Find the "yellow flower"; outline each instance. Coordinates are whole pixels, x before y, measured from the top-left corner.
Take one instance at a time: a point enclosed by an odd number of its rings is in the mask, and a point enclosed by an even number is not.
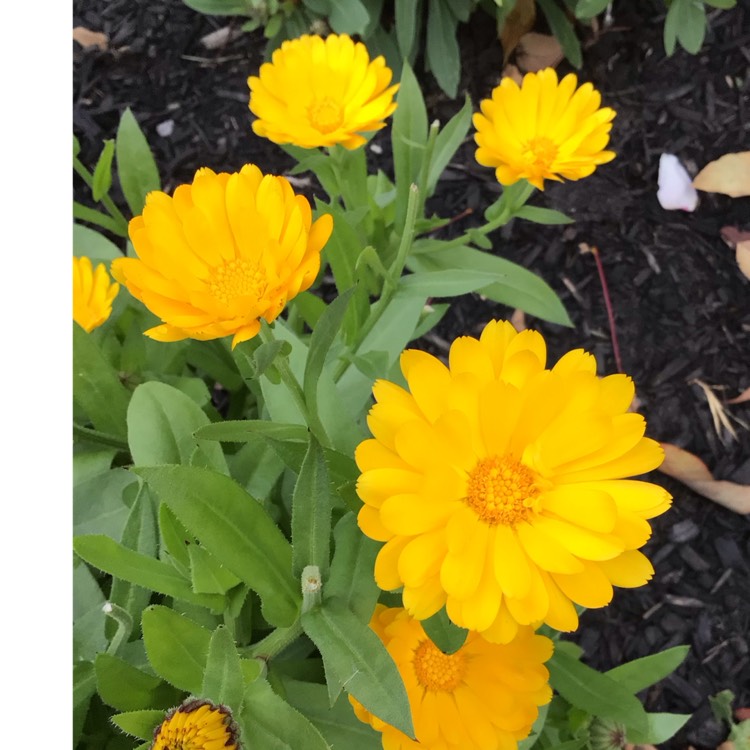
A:
[[[105,322],[110,316],[112,309],[112,304],[119,291],[119,285],[111,282],[104,263],[99,264],[94,272],[91,260],[87,257],[77,257],[73,256],[73,318],[86,332],[90,332]]]
[[[138,258],[117,259],[112,266],[112,275],[164,323],[145,332],[158,341],[175,341],[187,338],[206,340],[233,335],[232,347],[258,334],[261,317],[270,323],[279,315],[288,300],[310,287],[319,270],[321,250],[332,232],[332,217],[327,214],[312,222],[310,203],[302,196],[296,196],[286,178],[262,174],[255,165],[246,165],[238,174],[216,173],[206,167],[198,170],[191,185],[180,185],[172,198],[159,190],[148,194],[143,214],[131,220],[128,230]]]
[[[509,322],[490,321],[478,339],[463,336],[452,343],[448,367],[424,351],[406,350],[400,360],[409,391],[382,379],[373,386],[376,402],[367,419],[374,438],[361,443],[354,454],[361,473],[356,489],[364,504],[357,517],[361,529],[368,537],[385,542],[376,559],[375,577],[382,590],[403,589],[404,606],[419,620],[429,617],[446,605],[450,620],[495,642],[509,642],[520,626],[545,622],[560,631],[575,630],[578,620],[572,601],[586,607],[604,607],[613,597],[612,585],[637,588],[651,578],[654,569],[638,550],[651,535],[648,519],[668,509],[671,496],[658,485],[624,478],[654,469],[664,460],[660,444],[644,436],[644,417],[627,411],[635,392],[631,378],[621,374],[597,378],[595,357],[579,349],[569,352],[550,369],[545,369],[546,345],[539,332],[516,332]]]
[[[481,102],[481,112],[474,115],[473,122],[476,129],[475,140],[477,144],[476,159],[481,165],[495,168],[497,180],[505,186],[524,179],[543,191],[545,179],[561,181],[561,177],[575,181],[593,173],[597,165],[611,161],[615,156],[614,152],[604,150],[607,145],[615,111],[609,108],[600,108],[601,96],[590,83],[585,83],[576,90],[577,77],[569,73],[559,83],[555,69],[547,68],[537,73],[529,73],[524,76],[521,88],[511,77],[505,77],[492,92],[492,97]]]
[[[331,34],[325,40],[318,36],[305,35],[285,42],[273,54],[271,63],[265,63],[260,67],[259,76],[249,76],[250,97],[249,108],[258,118],[252,126],[255,133],[278,144],[290,143],[305,148],[341,144],[348,149],[355,149],[366,142],[361,133],[379,130],[385,126],[385,120],[397,107],[392,98],[399,85],[389,86],[393,72],[386,66],[384,57],[380,56],[371,61],[366,47],[360,42],[355,43],[349,36]]]
[[[421,748],[439,750],[466,750],[471,747],[486,750],[516,750],[517,742],[527,737],[538,714],[538,706],[548,703],[553,695],[548,684],[549,673],[543,664],[552,655],[553,645],[550,639],[533,633],[532,628],[522,628],[512,642],[506,645],[489,643],[477,633],[469,633],[463,646],[450,656],[439,650],[427,636],[419,622],[411,618],[405,610],[378,605],[369,625],[382,640],[401,674],[409,699],[416,741],[377,718],[350,696],[350,701],[358,718],[381,733],[385,750],[409,750]]]
[[[238,730],[227,707],[217,706],[206,700],[189,699],[177,708],[169,712],[163,722],[154,732],[154,740],[150,750],[235,750],[239,747]]]

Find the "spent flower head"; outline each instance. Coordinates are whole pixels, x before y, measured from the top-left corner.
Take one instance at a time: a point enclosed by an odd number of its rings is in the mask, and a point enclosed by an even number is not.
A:
[[[381,589],[403,589],[404,607],[419,620],[428,618],[445,605],[454,624],[480,632],[491,642],[509,642],[521,626],[544,622],[561,631],[573,631],[579,623],[574,603],[587,607],[604,607],[613,597],[613,586],[638,587],[650,579],[654,569],[639,550],[651,535],[648,519],[668,510],[671,495],[655,484],[625,479],[654,469],[664,460],[660,444],[644,436],[645,419],[627,411],[635,393],[631,378],[621,374],[597,378],[595,357],[579,349],[569,352],[550,369],[545,369],[546,349],[543,337],[535,331],[516,332],[509,322],[490,321],[478,339],[466,336],[453,341],[447,367],[425,351],[406,350],[400,364],[409,389],[379,379],[373,389],[376,401],[367,418],[373,438],[359,444],[355,458],[362,473],[356,489],[364,504],[358,515],[359,526],[368,537],[385,542],[376,559],[375,576]]]
[[[198,169],[192,184],[178,186],[172,198],[159,190],[149,193],[142,215],[131,220],[128,231],[138,257],[114,260],[111,273],[164,322],[145,333],[159,341],[175,341],[187,338],[206,340],[233,335],[232,347],[258,334],[261,318],[272,323],[290,299],[311,286],[320,268],[320,253],[332,231],[332,217],[327,213],[313,223],[308,199],[295,195],[286,178],[262,174],[255,165],[246,165],[238,174],[216,173],[207,168]]]
[[[104,264],[100,263],[94,271],[91,260],[87,257],[73,257],[73,320],[88,332],[93,330],[104,323],[110,316],[112,309],[112,304],[119,291],[119,285],[112,282]]]
[[[407,691],[416,738],[416,742],[394,727],[381,721],[350,696],[356,716],[383,734],[383,747],[389,750],[465,750],[470,747],[488,750],[515,750],[518,741],[527,737],[538,714],[538,706],[547,704],[553,695],[548,683],[549,673],[543,663],[552,655],[553,645],[550,639],[533,633],[531,628],[523,628],[511,643],[504,645],[489,643],[479,633],[469,633],[463,646],[451,654],[445,654],[429,639],[419,622],[401,608],[388,608],[378,604],[370,623],[396,664]]]
[[[306,35],[285,42],[273,53],[272,62],[261,65],[258,76],[249,76],[250,97],[249,108],[258,118],[252,126],[255,133],[279,144],[291,144],[306,148],[340,144],[349,149],[357,148],[366,142],[362,134],[385,127],[385,120],[397,108],[393,98],[399,85],[389,86],[393,72],[386,66],[384,57],[380,56],[371,61],[365,44],[353,41],[347,34],[332,34],[324,39],[318,36]]]
[[[589,82],[577,87],[577,76],[568,73],[560,82],[554,69],[547,68],[535,73],[526,73],[520,87],[511,77],[505,77],[493,91],[491,97],[481,102],[481,112],[474,115],[476,158],[481,165],[495,168],[497,180],[504,185],[511,185],[524,178],[540,190],[544,190],[544,180],[577,180],[592,174],[598,165],[611,161],[615,156],[614,152],[605,150],[615,113],[611,108],[600,108],[601,96]]]

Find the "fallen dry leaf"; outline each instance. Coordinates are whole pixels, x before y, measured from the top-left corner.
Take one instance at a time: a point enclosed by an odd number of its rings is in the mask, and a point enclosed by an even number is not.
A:
[[[750,400],[750,387],[746,388],[741,394],[734,398],[727,401],[727,404],[738,404],[743,403]]]
[[[744,514],[750,513],[750,485],[742,485],[724,480],[716,480],[701,459],[689,452],[669,443],[661,443],[665,453],[665,458],[659,470],[681,482],[705,497],[712,500],[737,513]]]
[[[750,240],[747,240],[737,243],[735,251],[737,264],[740,270],[746,278],[750,279]]]
[[[239,28],[233,28],[230,26],[225,26],[207,34],[200,39],[200,42],[203,47],[210,50],[217,49],[225,46],[232,41],[242,35],[243,31]]]
[[[561,46],[556,37],[533,32],[524,35],[519,42],[516,60],[520,69],[525,72],[536,72],[548,67],[554,67],[563,59],[564,54]]]
[[[720,234],[725,243],[730,247],[734,249],[738,243],[748,240],[750,240],[750,232],[746,231],[742,231],[733,226],[725,226],[720,229]]]
[[[720,193],[735,197],[750,196],[750,151],[726,154],[705,166],[694,179],[693,186],[699,190]]]
[[[520,71],[516,65],[511,64],[507,64],[503,69],[501,78],[509,77],[513,79],[520,87],[523,80],[523,75]]]
[[[519,332],[527,329],[525,315],[524,311],[517,307],[514,311],[511,316],[510,321],[514,328]]]
[[[738,722],[744,721],[746,720],[750,720],[750,707],[743,707],[735,709],[735,717]]]
[[[506,18],[498,34],[503,50],[505,64],[522,37],[530,31],[534,24],[536,17],[536,5],[534,0],[518,0],[510,14]]]
[[[78,26],[73,29],[73,40],[77,42],[84,48],[96,46],[102,51],[106,51],[108,47],[108,38],[106,34],[99,32],[95,32],[83,26]]]
[[[724,407],[721,402],[715,394],[712,388],[698,378],[692,380],[689,384],[696,384],[701,388],[706,398],[712,418],[715,430],[719,439],[723,438],[721,429],[722,425],[732,437],[737,440],[737,433],[729,418]]]
[[[719,745],[716,750],[736,750],[735,744],[732,740],[727,740]]]

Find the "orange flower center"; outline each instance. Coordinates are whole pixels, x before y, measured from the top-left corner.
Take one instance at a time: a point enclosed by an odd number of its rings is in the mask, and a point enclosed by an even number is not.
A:
[[[477,514],[481,520],[491,525],[501,525],[512,526],[530,516],[534,499],[539,493],[534,473],[519,461],[511,456],[491,456],[479,461],[469,475],[465,501]]]
[[[242,258],[226,261],[223,265],[213,269],[211,278],[208,283],[212,295],[224,304],[228,304],[238,298],[248,296],[260,300],[266,292],[268,279],[260,271],[258,267],[246,259]]]
[[[421,686],[429,690],[451,692],[461,684],[465,673],[466,661],[465,655],[461,654],[460,650],[453,654],[446,654],[440,651],[429,639],[421,642],[415,651],[413,663],[417,679]]]
[[[329,97],[326,97],[321,100],[315,100],[308,110],[310,121],[313,127],[320,132],[327,134],[337,129],[341,124],[343,120],[343,110],[339,103]]]
[[[558,147],[553,140],[546,136],[537,136],[527,142],[524,151],[524,157],[531,169],[540,175],[549,174],[552,170],[551,168],[558,154]]]

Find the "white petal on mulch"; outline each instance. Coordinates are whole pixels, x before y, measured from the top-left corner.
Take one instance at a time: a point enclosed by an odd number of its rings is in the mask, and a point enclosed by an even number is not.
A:
[[[689,175],[676,155],[665,153],[660,156],[658,179],[658,187],[657,198],[662,208],[669,210],[682,210],[690,212],[694,211],[698,203],[698,194]]]
[[[171,136],[174,130],[174,126],[175,124],[173,119],[169,119],[160,123],[156,125],[156,130],[158,135],[165,138]]]

